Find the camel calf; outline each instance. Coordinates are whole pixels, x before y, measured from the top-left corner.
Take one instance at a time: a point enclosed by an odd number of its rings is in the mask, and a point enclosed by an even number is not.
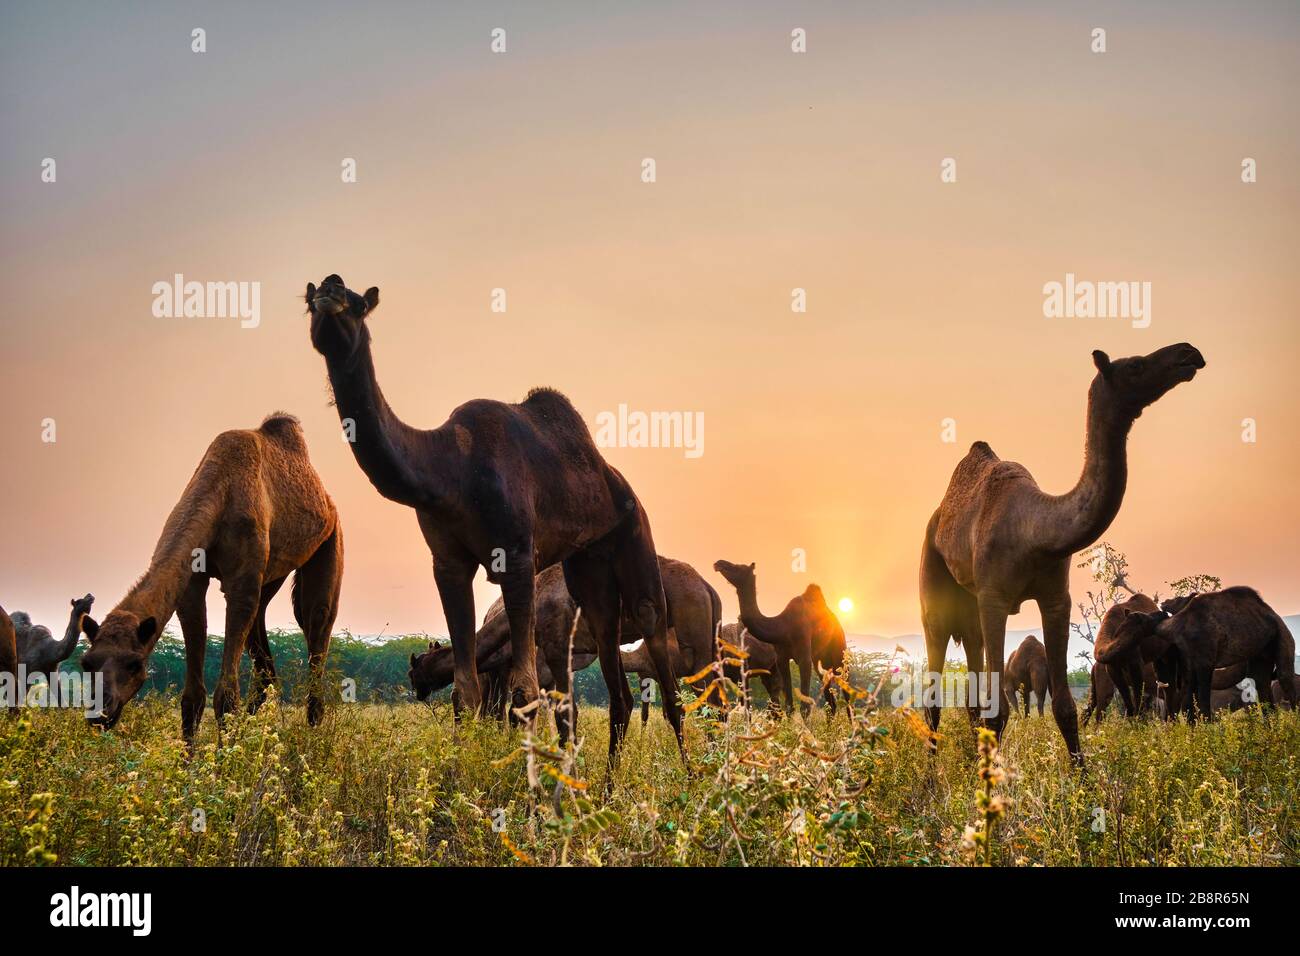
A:
[[[247,642],[258,687],[250,700],[254,709],[276,676],[265,630],[265,608],[293,572],[292,608],[308,644],[311,677],[307,705],[308,722],[314,726],[323,719],[323,675],[343,570],[342,536],[337,512],[311,464],[300,425],[294,417],[277,412],[255,429],[223,432],[211,443],[165,524],[147,571],[99,625],[87,617],[84,624],[92,645],[82,659],[83,670],[104,675],[103,711],[87,720],[110,729],[146,680],[147,661],[173,612],[179,616],[186,647],[186,679],[181,701],[183,734],[191,742],[207,702],[202,670],[207,641],[206,593],[211,579],[220,580],[226,599],[225,638],[221,674],[212,702],[218,721],[239,704],[238,666]]]

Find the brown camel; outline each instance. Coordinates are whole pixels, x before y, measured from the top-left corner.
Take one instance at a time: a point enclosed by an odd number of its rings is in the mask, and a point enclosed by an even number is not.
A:
[[[561,566],[551,566],[536,577],[535,637],[538,650],[536,661],[539,688],[569,692],[569,638],[573,635],[573,674],[587,667],[598,655],[597,644],[586,621],[566,587]],[[711,586],[687,563],[659,555],[669,623],[668,634],[675,675],[690,676],[702,669],[714,656],[714,635],[721,610],[720,598]],[[511,664],[510,630],[502,599],[491,606],[477,635],[477,668],[480,674],[507,675]],[[454,681],[454,652],[449,645],[431,645],[428,653],[412,656],[409,678],[420,701]],[[625,672],[654,675],[653,664],[644,645],[621,653]],[[562,741],[567,740],[567,714],[562,713],[558,728]],[[504,710],[488,709],[484,713],[500,717]],[[647,716],[648,704],[643,704],[643,719]],[[636,625],[624,621],[630,632]]]
[[[767,693],[769,708],[777,713],[781,712],[780,685],[777,675],[777,653],[772,645],[757,639],[744,628],[743,624],[738,622],[724,625],[720,628],[719,639],[745,652],[743,673],[741,666],[727,663],[724,667],[724,674],[742,689],[744,705],[748,706],[750,702],[748,680],[756,675],[760,679]],[[724,651],[724,657],[732,656]]]
[[[762,614],[757,604],[755,564],[738,564],[719,559],[713,566],[737,591],[740,603],[740,622],[755,638],[771,645],[776,653],[776,674],[784,694],[786,713],[793,711],[793,695],[790,665],[792,659],[800,668],[801,712],[805,717],[810,712],[810,688],[814,662],[829,670],[838,670],[844,667],[846,639],[840,622],[826,603],[821,588],[811,583],[802,594],[792,599],[778,616],[768,617]],[[832,716],[835,712],[833,683],[825,687],[826,700]]]
[[[510,698],[513,709],[522,708],[538,697],[534,632],[535,574],[562,563],[566,584],[593,633],[611,701],[609,754],[612,761],[630,720],[632,701],[618,651],[621,619],[629,617],[648,646],[663,688],[663,710],[677,736],[682,760],[686,761],[680,711],[668,648],[666,603],[648,517],[626,479],[602,458],[584,422],[567,398],[551,388],[533,389],[520,405],[477,399],[455,409],[445,424],[432,430],[415,429],[398,419],[379,389],[371,353],[369,320],[380,299],[374,286],[361,295],[347,289],[339,276],[331,275],[306,290],[313,346],[324,356],[336,405],[358,464],[382,496],[413,508],[433,558],[435,580],[450,633],[455,663],[456,701],[472,713],[480,709],[472,580],[479,566],[501,587],[511,644]]]
[[[1294,705],[1296,698],[1294,666],[1295,640],[1281,618],[1252,588],[1237,586],[1165,604],[1178,612],[1170,615],[1165,608],[1146,614],[1129,614],[1121,624],[1115,642],[1120,645],[1158,642],[1169,649],[1155,664],[1159,680],[1168,687],[1168,717],[1182,712],[1193,722],[1198,714],[1210,717],[1216,669],[1230,670],[1253,679],[1261,703],[1272,704],[1271,693],[1266,693],[1276,676],[1284,700]]]
[[[276,676],[265,631],[265,609],[291,572],[296,572],[292,593],[294,615],[306,638],[311,675],[307,709],[309,724],[318,725],[323,716],[323,677],[343,569],[342,535],[337,512],[311,464],[300,425],[294,417],[278,413],[267,418],[258,429],[224,431],[211,443],[165,524],[147,571],[100,624],[84,619],[91,646],[81,660],[85,671],[104,675],[103,713],[89,719],[105,728],[113,726],[146,679],[146,662],[173,611],[179,617],[186,648],[186,678],[181,700],[183,735],[192,742],[207,701],[202,671],[207,639],[206,593],[211,579],[219,580],[226,598],[224,654],[212,707],[219,721],[239,703],[238,664],[247,642],[257,684],[249,701],[254,708]]]
[[[0,709],[17,707],[21,690],[17,685],[18,665],[15,630],[10,616],[0,606]],[[4,673],[11,675],[12,687],[3,677]]]
[[[1096,724],[1101,722],[1108,707],[1116,695],[1116,687],[1105,664],[1093,663],[1090,674],[1090,688],[1089,697],[1080,723],[1084,726],[1095,715]],[[1144,702],[1156,703],[1158,687],[1153,664],[1148,662],[1143,664],[1142,669]],[[1134,716],[1126,711],[1126,715]]]
[[[1039,716],[1043,715],[1045,700],[1048,690],[1048,673],[1046,652],[1042,644],[1035,635],[1028,635],[1006,662],[1004,673],[1005,677],[1004,685],[1010,706],[1015,709],[1017,692],[1023,695],[1025,717],[1030,716],[1030,691],[1037,695],[1037,708]]]
[[[1167,651],[1167,644],[1153,638],[1142,642],[1123,642],[1118,639],[1123,621],[1130,615],[1152,613],[1159,610],[1154,600],[1145,594],[1133,594],[1129,599],[1114,604],[1104,613],[1094,645],[1095,660],[1104,671],[1108,680],[1119,693],[1126,715],[1144,714],[1154,701],[1154,696],[1143,693],[1149,690],[1145,668],[1152,665]]]
[[[1143,410],[1181,382],[1189,381],[1206,362],[1192,345],[1178,343],[1143,356],[1112,360],[1102,351],[1092,353],[1097,373],[1089,389],[1085,461],[1080,479],[1072,490],[1058,497],[1043,492],[1023,465],[999,459],[987,443],[976,442],[955,470],[942,501],[927,525],[920,568],[920,597],[931,681],[940,681],[949,637],[965,645],[969,671],[984,673],[996,712],[987,722],[1000,735],[1008,715],[999,704],[1007,617],[1028,600],[1035,600],[1041,612],[1053,713],[1071,756],[1081,764],[1076,708],[1067,683],[1067,652],[1071,603],[1068,586],[1070,555],[1095,543],[1109,526],[1122,504],[1127,475],[1126,446],[1129,429]],[[941,706],[927,706],[928,723],[937,730]],[[978,709],[967,708],[973,722]]]
[[[88,594],[83,597],[72,599],[70,617],[63,639],[55,639],[46,626],[33,624],[28,614],[19,611],[13,612],[12,621],[15,631],[19,663],[25,665],[27,672],[47,674],[58,669],[59,665],[70,657],[75,650],[83,627],[83,622],[94,603],[93,595]]]

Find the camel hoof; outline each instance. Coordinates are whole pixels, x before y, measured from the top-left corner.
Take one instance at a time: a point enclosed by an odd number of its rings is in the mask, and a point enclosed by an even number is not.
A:
[[[322,722],[324,717],[325,709],[324,702],[318,699],[308,700],[307,711],[307,718],[309,726],[314,727],[319,726]]]

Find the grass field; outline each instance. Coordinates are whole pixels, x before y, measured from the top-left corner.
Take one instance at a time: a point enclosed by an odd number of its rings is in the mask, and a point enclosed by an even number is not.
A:
[[[1071,772],[1053,719],[1014,717],[989,773],[987,815],[976,807],[981,758],[963,712],[945,712],[937,759],[929,757],[915,718],[896,710],[828,724],[823,710],[807,725],[738,712],[722,723],[697,710],[688,720],[692,776],[684,773],[669,729],[656,708],[646,728],[635,719],[608,795],[604,756],[608,717],[595,707],[581,713],[582,745],[575,756],[557,754],[550,730],[531,735],[482,720],[455,725],[448,706],[336,704],[321,728],[307,728],[302,708],[272,703],[229,724],[219,748],[210,711],[192,760],[181,742],[176,700],[157,696],[131,704],[115,732],[91,733],[77,712],[32,710],[0,718],[0,864],[121,865],[944,865],[980,862],[987,817],[989,860],[998,865],[1282,865],[1300,863],[1300,713],[1239,713],[1195,727],[1111,718],[1084,737],[1089,769],[1082,778]]]

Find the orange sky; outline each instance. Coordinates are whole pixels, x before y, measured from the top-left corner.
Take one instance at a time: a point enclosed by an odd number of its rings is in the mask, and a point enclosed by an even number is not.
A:
[[[283,408],[302,418],[316,466],[341,511],[348,556],[338,626],[359,633],[446,632],[415,515],[375,494],[343,442],[299,298],[306,283],[338,271],[354,289],[382,288],[372,327],[380,384],[407,423],[431,427],[474,396],[516,401],[537,383],[561,388],[589,421],[616,407],[705,413],[705,454],[692,460],[679,449],[608,449],[647,505],[661,552],[696,564],[735,612],[734,594],[709,567],[716,557],[758,562],[760,601],[771,614],[811,580],[857,603],[848,630],[889,634],[919,630],[915,577],[923,529],[959,458],[976,438],[1028,467],[1047,491],[1065,491],[1079,474],[1092,348],[1123,357],[1185,339],[1203,350],[1208,368],[1148,411],[1133,428],[1127,501],[1106,538],[1129,555],[1135,584],[1151,590],[1192,571],[1256,586],[1281,614],[1300,612],[1296,306],[1300,144],[1291,97],[1300,85],[1300,14],[1293,4],[1195,4],[1011,9],[913,3],[896,15],[827,5],[662,6],[640,13],[538,12],[526,5],[450,15],[420,4],[384,16],[360,7],[54,9],[8,6],[0,16],[0,187],[3,191],[3,342],[0,603],[58,625],[72,596],[93,590],[104,614],[145,566],[164,519],[211,438]],[[1042,286],[1065,277],[1152,282],[1152,325],[1141,330],[1120,319],[1044,319]],[[151,285],[180,272],[190,279],[261,282],[261,321],[153,318]],[[291,624],[287,592],[271,606],[270,623]],[[489,53],[489,30],[507,27],[508,53]],[[1107,28],[1108,53],[1088,51],[1093,26]],[[808,53],[788,51],[794,26],[808,30]],[[208,53],[190,52],[192,27],[207,29]],[[940,183],[940,161],[956,157],[958,182]],[[807,289],[808,313],[790,312],[792,288]],[[658,182],[640,182],[641,158],[656,158]],[[1259,182],[1239,181],[1245,156],[1258,160]],[[508,313],[488,310],[494,287],[507,289]],[[358,183],[339,181],[344,157],[357,159]],[[808,573],[791,573],[791,549],[807,550]],[[42,158],[57,159],[57,183],[40,182]],[[1242,418],[1258,420],[1258,442],[1241,442]],[[957,420],[957,444],[939,440],[944,417]],[[209,618],[220,632],[223,608],[214,587]],[[57,421],[57,443],[40,441],[45,417]],[[1039,626],[1030,604],[1011,626]],[[480,617],[496,590],[480,585]]]

